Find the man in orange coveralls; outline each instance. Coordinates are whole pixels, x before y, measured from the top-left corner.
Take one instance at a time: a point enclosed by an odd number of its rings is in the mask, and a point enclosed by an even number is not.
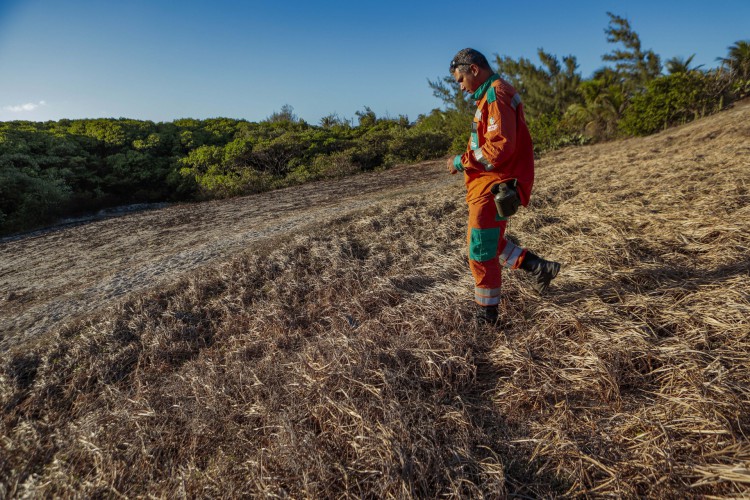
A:
[[[498,214],[491,187],[499,183],[514,183],[522,206],[528,205],[534,178],[534,158],[531,138],[525,120],[520,96],[514,88],[492,71],[485,57],[475,49],[460,50],[451,62],[450,70],[457,83],[477,101],[477,110],[473,120],[472,133],[466,152],[447,161],[450,174],[464,173],[469,211],[468,231],[469,263],[475,282],[476,319],[479,323],[493,323],[497,321],[501,282],[501,266],[510,269],[523,269],[531,274],[535,290],[543,294],[560,269],[560,263],[545,260],[507,240],[504,236],[507,220]]]

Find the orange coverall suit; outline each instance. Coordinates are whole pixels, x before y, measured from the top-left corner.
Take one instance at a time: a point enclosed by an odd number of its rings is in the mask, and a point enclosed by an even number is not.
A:
[[[523,207],[528,205],[534,178],[534,158],[531,137],[525,121],[520,95],[510,84],[494,74],[475,91],[473,96],[477,101],[477,110],[474,117],[471,136],[466,153],[455,158],[454,167],[464,173],[469,211],[467,242],[469,247],[469,265],[475,281],[475,301],[481,306],[495,306],[500,302],[501,266],[514,270],[520,266],[526,253],[525,249],[517,246],[505,238],[506,220],[498,215],[491,188],[494,184],[515,179],[518,193]]]

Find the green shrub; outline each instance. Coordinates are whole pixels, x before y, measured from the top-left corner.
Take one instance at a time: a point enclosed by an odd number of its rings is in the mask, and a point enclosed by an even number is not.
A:
[[[451,146],[452,141],[448,134],[440,131],[430,130],[412,129],[408,130],[395,132],[388,144],[388,152],[384,163],[393,163],[421,161],[441,156],[447,154]]]
[[[354,146],[346,150],[350,155],[351,162],[361,171],[370,171],[384,165],[385,158],[388,152],[391,135],[388,131],[378,130],[373,130],[368,132],[355,142]]]
[[[333,153],[328,155],[319,155],[313,160],[311,171],[314,172],[314,178],[339,178],[354,174],[360,171],[360,166],[354,160],[355,150],[353,149]]]
[[[0,234],[5,234],[15,231],[33,228],[52,222],[62,210],[71,197],[71,189],[60,179],[41,177],[35,177],[27,172],[5,165],[0,167],[0,223]]]
[[[454,154],[460,154],[466,149],[471,129],[472,117],[472,113],[464,112],[453,110],[444,111],[435,109],[429,115],[420,117],[414,128],[416,133],[423,131],[437,133],[443,136],[448,145],[447,150],[432,157],[437,157],[447,153]]]
[[[540,154],[544,152],[572,145],[581,145],[587,143],[588,139],[567,121],[558,115],[554,114],[546,114],[534,119],[528,119],[528,126],[532,138],[535,154]]]
[[[273,176],[265,172],[260,172],[249,167],[230,170],[222,170],[221,167],[212,167],[209,171],[204,174],[197,177],[196,179],[201,197],[207,199],[227,198],[235,196],[261,192],[268,190],[271,186],[274,180]]]
[[[657,78],[648,83],[645,91],[633,97],[618,125],[619,129],[627,135],[647,135],[670,127],[688,122],[720,109],[722,102],[721,96],[711,91],[711,76],[699,71],[683,72]]]

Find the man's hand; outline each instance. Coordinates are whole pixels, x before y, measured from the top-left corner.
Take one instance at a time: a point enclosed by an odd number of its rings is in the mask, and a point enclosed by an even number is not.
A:
[[[454,163],[454,157],[450,157],[447,161],[448,168],[448,172],[452,175],[454,175],[459,171],[455,168]]]

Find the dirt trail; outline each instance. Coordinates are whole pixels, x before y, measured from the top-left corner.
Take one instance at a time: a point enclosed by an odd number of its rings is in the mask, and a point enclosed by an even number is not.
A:
[[[247,249],[254,243],[328,221],[405,194],[425,193],[430,189],[460,182],[460,178],[446,175],[441,160],[394,168],[385,173],[368,173],[340,180],[323,181],[287,189],[229,200],[175,206],[87,224],[0,244],[0,352],[29,339],[36,338],[52,327],[111,304],[112,299],[175,280],[183,273]]]

